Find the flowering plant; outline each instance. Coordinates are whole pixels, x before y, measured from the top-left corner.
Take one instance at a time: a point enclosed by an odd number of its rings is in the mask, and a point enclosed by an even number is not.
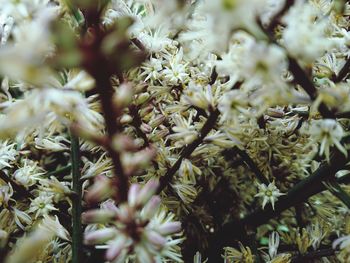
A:
[[[350,139],[349,134],[350,126],[350,2],[343,0],[5,0],[0,1],[0,263],[61,262],[131,262],[140,263],[169,262],[350,262]]]

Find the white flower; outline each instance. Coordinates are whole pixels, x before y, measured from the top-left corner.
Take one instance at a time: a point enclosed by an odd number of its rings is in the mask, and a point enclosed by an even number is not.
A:
[[[15,148],[15,144],[14,143],[10,144],[9,141],[2,141],[4,142],[0,142],[0,169],[2,169],[6,167],[12,167],[11,162],[15,161],[15,159],[18,153],[16,149]]]
[[[280,238],[278,232],[275,232],[275,231],[271,233],[269,237],[269,255],[272,260],[277,254],[277,251],[279,246]]]
[[[54,207],[53,202],[53,195],[50,194],[45,192],[41,192],[41,194],[37,197],[31,201],[30,207],[28,211],[30,213],[35,213],[35,218],[37,218],[40,216],[46,215],[50,212],[58,209]]]
[[[14,179],[19,183],[24,186],[27,187],[34,185],[40,178],[40,176],[44,174],[43,170],[39,167],[38,168],[38,163],[28,159],[24,160],[23,166],[16,170],[13,175]]]
[[[161,75],[164,80],[171,85],[176,85],[180,83],[184,83],[187,79],[189,75],[187,72],[187,67],[188,63],[184,63],[183,58],[183,50],[181,47],[177,52],[175,56],[171,57],[169,60],[169,65],[166,65],[164,70],[162,72],[161,70]]]
[[[233,90],[228,92],[227,92],[222,95],[219,101],[218,109],[219,109],[222,115],[222,119],[225,120],[237,120],[238,118],[238,113],[243,113],[247,115],[249,114],[248,105],[248,97],[246,93],[241,90]]]
[[[203,87],[200,85],[198,85],[192,81],[191,81],[188,86],[185,92],[184,100],[189,103],[189,104],[199,108],[205,110],[213,109],[215,105],[214,97],[212,93],[212,87],[209,85]]]
[[[326,50],[330,50],[336,44],[333,39],[326,36],[326,31],[329,26],[329,22],[326,17],[323,16],[319,10],[308,1],[297,1],[289,10],[287,14],[282,19],[285,24],[286,22],[286,27],[283,31],[283,44],[288,50],[291,55],[300,60],[306,63],[312,63],[315,59],[324,54]]]
[[[342,127],[336,120],[330,119],[326,119],[322,120],[314,120],[312,121],[308,131],[311,140],[310,144],[315,143],[320,143],[319,155],[325,154],[327,161],[329,161],[330,153],[330,148],[334,145],[347,157],[347,151],[340,141],[346,134]]]
[[[158,58],[159,59],[150,57],[150,59],[143,63],[142,67],[141,67],[143,71],[140,76],[146,76],[145,81],[150,80],[148,79],[155,80],[159,79],[160,75],[160,72],[163,68],[162,64],[162,60]]]
[[[172,117],[173,120],[175,125],[173,128],[174,133],[168,136],[168,139],[175,140],[175,147],[182,147],[182,146],[190,143],[196,139],[198,135],[198,133],[192,123],[192,114],[186,119],[180,115],[175,113]]]
[[[256,42],[258,43],[251,42],[244,54],[242,60],[240,69],[241,75],[246,80],[245,83],[247,86],[252,87],[260,85],[281,85],[282,79],[282,74],[286,71],[287,67],[286,58],[283,49],[276,45],[270,44],[270,45],[264,42]]]
[[[14,19],[10,16],[6,16],[5,14],[1,14],[0,12],[0,45],[5,45],[9,37],[14,23]]]
[[[56,137],[48,138],[42,138],[44,139],[39,138],[35,138],[35,146],[39,149],[43,149],[52,151],[57,152],[67,150],[70,148],[66,145],[63,143],[69,143],[69,141],[65,138],[62,136],[54,136]]]
[[[54,233],[59,237],[64,240],[69,241],[71,240],[69,232],[63,227],[59,221],[58,217],[56,215],[54,218],[47,215],[44,215],[44,217],[39,227],[48,231]]]
[[[264,184],[259,184],[259,192],[254,196],[257,197],[262,197],[263,199],[262,206],[263,210],[265,206],[268,202],[271,203],[273,209],[274,209],[274,205],[280,196],[285,195],[284,193],[280,193],[280,190],[276,187],[274,182],[272,182],[267,186]]]
[[[6,185],[6,184],[4,185],[0,185],[0,207],[4,205],[6,205],[7,206],[9,201],[13,194],[13,189],[11,185],[11,184]]]

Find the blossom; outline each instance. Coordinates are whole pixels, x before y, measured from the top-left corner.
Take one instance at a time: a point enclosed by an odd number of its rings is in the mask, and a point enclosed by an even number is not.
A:
[[[105,204],[107,209],[101,212],[95,211],[89,211],[83,214],[83,219],[88,223],[104,222],[109,221],[113,226],[86,233],[84,241],[88,244],[92,244],[107,243],[106,259],[112,261],[123,262],[131,250],[135,253],[138,260],[142,260],[145,262],[153,262],[159,255],[163,255],[176,261],[180,260],[179,256],[173,251],[173,246],[179,242],[174,240],[169,235],[179,232],[181,226],[179,222],[172,222],[173,216],[168,216],[163,212],[157,214],[160,204],[160,198],[154,194],[158,186],[157,181],[151,180],[142,187],[137,184],[133,184],[129,190],[127,202],[117,206],[110,202]]]
[[[290,53],[290,54],[306,63],[311,63],[318,57],[324,54],[325,51],[330,49],[336,45],[335,41],[331,38],[326,38],[326,33],[329,26],[329,22],[326,17],[323,17],[319,10],[309,2],[297,1],[295,5],[291,7],[287,14],[283,17],[283,21],[287,24],[283,32],[283,43]],[[298,48],[301,46],[305,47],[302,49]]]
[[[2,141],[0,144],[0,169],[7,167],[12,167],[11,162],[13,162],[15,160],[16,156],[18,153],[15,149],[15,144],[12,143],[12,144],[8,141]]]
[[[263,210],[265,206],[268,202],[271,203],[273,210],[274,208],[275,202],[277,201],[280,196],[285,195],[285,194],[280,192],[280,190],[276,187],[274,182],[272,182],[267,185],[265,184],[259,184],[259,192],[254,196],[257,197],[262,197],[263,199],[262,206]]]
[[[311,143],[320,143],[319,153],[322,157],[323,153],[326,157],[327,161],[329,161],[330,153],[330,148],[334,145],[341,152],[347,157],[347,152],[346,148],[342,145],[341,140],[346,134],[342,127],[336,120],[330,119],[325,119],[323,120],[316,120],[312,121],[308,131],[311,137]]]
[[[35,218],[46,215],[50,212],[58,209],[54,207],[53,202],[53,195],[51,195],[48,193],[43,192],[42,194],[35,198],[31,201],[30,207],[28,211],[30,213],[35,213]]]

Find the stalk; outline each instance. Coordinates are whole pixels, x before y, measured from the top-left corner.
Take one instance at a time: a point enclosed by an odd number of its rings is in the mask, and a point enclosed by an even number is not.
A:
[[[72,189],[75,194],[72,197],[72,219],[73,223],[72,228],[72,263],[78,263],[82,262],[82,226],[81,221],[82,205],[81,201],[82,187],[80,179],[80,173],[79,168],[80,164],[79,147],[79,138],[77,137],[71,132],[70,134],[71,142],[71,162],[72,184]]]

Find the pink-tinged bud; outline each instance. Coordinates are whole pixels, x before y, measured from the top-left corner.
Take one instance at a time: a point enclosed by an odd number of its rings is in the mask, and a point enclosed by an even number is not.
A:
[[[119,208],[117,218],[119,221],[125,223],[123,224],[127,224],[131,222],[134,218],[134,210],[131,208],[126,204],[121,204]]]
[[[91,210],[83,213],[82,215],[82,219],[83,223],[88,224],[99,223],[104,224],[102,223],[107,223],[114,219],[116,216],[116,212],[114,211],[103,209],[94,209],[96,210]]]
[[[145,123],[142,123],[140,127],[140,128],[144,133],[148,134],[152,132],[152,127],[149,125]]]
[[[143,214],[144,218],[149,219],[150,219],[155,215],[158,210],[161,203],[161,200],[159,196],[153,196],[150,200],[145,206],[142,212],[143,212]]]
[[[115,194],[115,187],[114,189],[112,180],[105,176],[96,176],[94,183],[88,190],[88,191],[85,196],[85,200],[89,203],[97,203],[101,201],[105,200]]]
[[[273,108],[269,108],[268,110],[267,108],[267,115],[273,117],[277,118],[281,118],[286,114],[282,111],[284,110],[281,110]]]
[[[112,148],[117,151],[119,152],[126,151],[134,151],[138,149],[138,147],[130,136],[120,134],[115,136],[114,135],[112,142]]]
[[[160,233],[162,235],[168,235],[176,233],[181,231],[181,223],[177,221],[175,222],[168,222],[161,225],[157,228],[158,233]]]
[[[150,199],[155,193],[159,185],[159,184],[158,180],[151,179],[142,187],[137,198],[136,204],[142,206],[150,200]]]
[[[129,189],[128,196],[128,202],[129,206],[134,207],[136,203],[137,197],[140,190],[140,185],[138,184],[132,184]]]
[[[102,229],[98,230],[85,234],[84,243],[87,245],[101,244],[106,242],[116,237],[117,233],[118,234],[116,230],[112,228],[104,228],[106,229]]]
[[[160,249],[161,248],[166,244],[166,238],[165,238],[158,233],[154,231],[146,231],[145,233],[147,238],[149,242],[155,246]]]
[[[109,261],[112,261],[118,258],[120,255],[125,246],[126,240],[124,236],[119,236],[116,240],[112,242],[106,252],[105,259]]]
[[[140,117],[142,118],[144,117],[154,110],[154,106],[153,105],[149,105],[145,107],[140,110],[139,113]]]
[[[127,106],[131,103],[133,96],[133,90],[130,83],[122,83],[124,84],[120,85],[113,99],[113,101],[118,109],[121,109]]]
[[[148,165],[149,165],[150,161],[156,156],[156,149],[152,147],[148,147],[134,154],[133,158],[133,162],[139,167],[144,167]]]
[[[100,207],[103,210],[108,210],[112,211],[116,213],[118,212],[118,209],[113,200],[107,200],[107,201],[101,204]]]

